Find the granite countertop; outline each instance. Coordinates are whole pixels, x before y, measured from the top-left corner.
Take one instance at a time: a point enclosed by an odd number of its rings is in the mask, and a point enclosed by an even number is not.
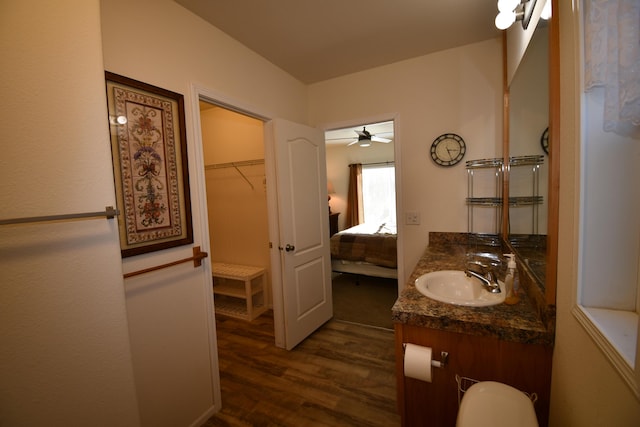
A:
[[[441,233],[437,235],[430,235],[430,243],[411,275],[407,284],[392,308],[392,320],[397,323],[448,331],[496,338],[502,340],[533,344],[553,345],[554,334],[549,321],[541,318],[541,311],[523,285],[519,293],[520,301],[514,305],[501,304],[487,307],[469,307],[453,305],[436,301],[421,294],[415,287],[414,281],[423,274],[440,270],[465,270],[469,256],[488,256],[503,259],[503,251],[499,244],[486,244],[475,242],[471,243],[464,233]],[[499,272],[500,281],[504,276],[504,272]]]

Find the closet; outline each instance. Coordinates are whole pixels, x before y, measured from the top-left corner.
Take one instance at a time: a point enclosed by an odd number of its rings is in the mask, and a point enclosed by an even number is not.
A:
[[[271,292],[267,202],[264,157],[264,134],[262,121],[201,101],[200,111],[208,216],[208,226],[211,245],[211,259],[213,274],[214,299],[217,313],[251,321],[264,312],[270,305]]]

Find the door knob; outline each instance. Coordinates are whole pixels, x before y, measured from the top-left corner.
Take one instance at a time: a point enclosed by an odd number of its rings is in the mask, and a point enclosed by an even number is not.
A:
[[[287,244],[285,247],[285,251],[290,252],[295,250],[295,247],[293,245]]]

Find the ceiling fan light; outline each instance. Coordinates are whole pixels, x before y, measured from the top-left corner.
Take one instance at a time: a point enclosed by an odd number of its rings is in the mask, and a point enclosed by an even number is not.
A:
[[[359,141],[359,146],[362,147],[367,147],[371,146],[371,140],[366,140],[364,139]]]

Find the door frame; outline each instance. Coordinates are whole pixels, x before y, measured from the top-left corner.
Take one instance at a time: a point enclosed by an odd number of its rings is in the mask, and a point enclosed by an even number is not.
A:
[[[383,113],[378,115],[368,116],[337,122],[327,122],[317,127],[324,131],[360,126],[368,124],[389,121],[394,121],[394,155],[395,175],[397,238],[397,252],[398,296],[403,289],[405,282],[405,273],[404,264],[400,261],[404,259],[403,254],[403,241],[404,229],[402,221],[404,217],[401,215],[403,203],[402,202],[402,183],[400,147],[400,113]]]
[[[198,84],[192,83],[191,87],[194,131],[193,140],[197,149],[194,155],[197,159],[198,167],[197,173],[199,182],[205,183],[202,133],[199,110],[199,104],[201,100],[238,113],[250,117],[260,120],[265,123],[275,118],[273,114],[245,103],[235,98],[229,97],[218,92]],[[270,246],[275,244],[277,249],[277,245],[279,233],[278,220],[278,212],[274,210],[273,205],[277,210],[277,195],[275,185],[275,154],[264,139],[265,172],[267,189],[267,212],[269,227],[269,234]],[[282,298],[282,273],[280,264],[271,262],[271,301],[273,309],[275,345],[281,348],[285,348],[285,329],[284,308]],[[207,243],[207,247],[210,247],[208,224],[208,208],[206,202],[206,197],[201,197],[201,206],[198,207],[203,216],[202,226],[203,236]],[[204,184],[199,187],[199,191],[205,192]],[[273,259],[273,248],[270,248],[270,258]],[[271,203],[270,198],[276,201],[275,205]]]

